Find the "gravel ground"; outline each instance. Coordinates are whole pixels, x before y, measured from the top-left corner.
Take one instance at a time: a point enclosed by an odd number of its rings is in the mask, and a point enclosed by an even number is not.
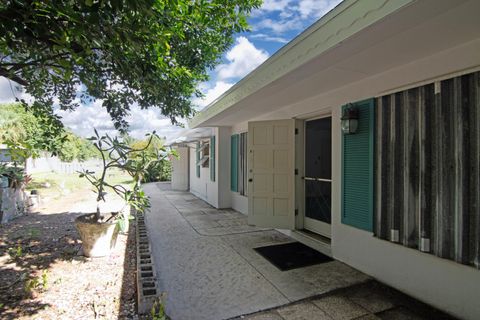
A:
[[[119,235],[115,248],[109,257],[89,259],[79,255],[81,243],[73,223],[74,219],[83,212],[92,212],[95,207],[95,202],[91,197],[91,191],[86,190],[66,195],[59,200],[52,200],[43,204],[38,213],[23,216],[5,225],[0,226],[0,319],[136,319],[135,308],[135,247],[134,224],[132,222],[129,235]],[[110,201],[106,203],[114,207],[119,204]]]

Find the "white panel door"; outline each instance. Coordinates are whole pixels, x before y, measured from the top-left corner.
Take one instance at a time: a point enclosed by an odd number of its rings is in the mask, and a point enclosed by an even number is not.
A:
[[[248,127],[249,138],[248,145],[249,188],[248,195],[248,224],[259,226],[293,230],[295,226],[294,183],[294,119],[284,120],[249,122]]]

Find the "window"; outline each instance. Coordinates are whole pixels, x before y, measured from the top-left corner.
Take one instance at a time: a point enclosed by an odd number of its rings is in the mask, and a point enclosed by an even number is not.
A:
[[[377,99],[376,122],[376,210],[375,235],[380,238],[394,242],[464,264],[480,268],[480,143],[480,71],[462,76],[384,96]]]
[[[196,174],[197,178],[200,178],[200,174],[201,168],[208,168],[210,163],[210,145],[209,141],[197,141],[196,146]]]
[[[210,139],[210,161],[209,159],[210,165],[210,177],[211,181],[215,181],[215,166],[216,168],[215,161],[215,143],[216,139],[213,135]]]
[[[201,155],[200,148],[200,142],[197,141],[196,144],[196,165],[195,163],[196,171],[196,177],[199,178],[200,178],[201,165],[200,164]]]
[[[247,178],[248,174],[247,169],[247,133],[236,134],[231,136],[231,191],[238,192],[242,195],[247,195]]]
[[[247,195],[247,178],[248,174],[247,169],[247,132],[239,134],[239,150],[238,154],[239,158],[238,160],[239,168],[238,173],[239,177],[238,179],[239,185],[238,190],[241,195]]]
[[[210,149],[209,145],[210,145],[208,141],[203,141],[198,143],[197,144],[197,166],[200,166],[204,168],[208,168],[209,166]]]

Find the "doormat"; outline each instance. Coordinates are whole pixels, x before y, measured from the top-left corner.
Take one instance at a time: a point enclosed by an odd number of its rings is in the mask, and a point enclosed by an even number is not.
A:
[[[328,262],[334,260],[329,257],[299,242],[294,242],[290,243],[254,248],[254,250],[282,271],[284,271],[318,264]]]

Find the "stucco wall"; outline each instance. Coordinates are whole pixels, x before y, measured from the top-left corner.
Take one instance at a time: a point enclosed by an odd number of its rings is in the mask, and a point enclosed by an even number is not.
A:
[[[172,159],[172,172],[171,185],[173,190],[185,191],[189,191],[189,147],[174,147],[179,157]]]
[[[241,195],[237,192],[231,192],[231,196],[232,206],[233,209],[244,214],[248,214],[248,197],[246,196]]]
[[[217,207],[218,203],[218,193],[216,187],[216,181],[214,182],[210,180],[210,169],[201,167],[200,171],[200,175],[199,179],[196,175],[196,152],[195,147],[190,147],[189,156],[190,159],[189,164],[190,186],[190,191],[195,195],[211,204],[212,206]]]
[[[231,158],[230,149],[230,145],[231,127],[219,127],[215,128],[216,140],[216,177],[218,184],[218,208],[229,208],[233,206],[232,201],[230,187],[230,156]]]

